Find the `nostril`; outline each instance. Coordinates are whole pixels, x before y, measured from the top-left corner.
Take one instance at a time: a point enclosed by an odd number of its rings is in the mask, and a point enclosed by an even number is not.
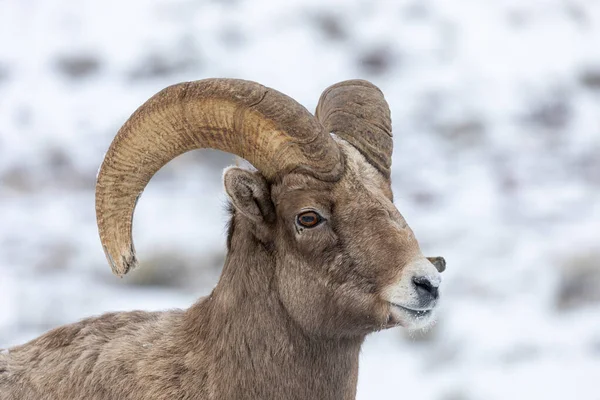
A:
[[[430,280],[426,277],[414,277],[413,282],[416,288],[416,289],[420,296],[426,296],[428,295],[436,299],[439,297],[438,287],[433,285]]]

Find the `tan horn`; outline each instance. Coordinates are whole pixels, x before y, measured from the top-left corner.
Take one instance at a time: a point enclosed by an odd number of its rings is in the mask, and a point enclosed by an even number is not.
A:
[[[137,265],[132,238],[132,219],[137,200],[153,175],[163,166],[178,155],[194,149],[211,148],[229,152],[250,161],[270,182],[289,172],[307,173],[321,180],[332,181],[339,179],[343,170],[343,160],[338,147],[319,122],[303,107],[291,98],[281,93],[253,82],[229,79],[209,79],[173,85],[159,92],[138,108],[118,132],[107,153],[98,174],[96,189],[96,213],[101,242],[114,274],[121,276]]]
[[[316,111],[316,117],[323,125],[327,131],[335,134],[350,143],[362,153],[370,163],[376,167],[386,178],[390,178],[391,159],[393,147],[391,120],[389,107],[380,89],[369,82],[362,80],[348,80],[330,86],[321,95]]]

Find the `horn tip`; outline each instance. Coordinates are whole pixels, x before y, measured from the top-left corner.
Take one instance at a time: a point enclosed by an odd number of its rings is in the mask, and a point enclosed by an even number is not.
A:
[[[444,258],[445,257],[427,257],[427,258],[436,268],[440,273],[446,270],[446,262]]]
[[[138,266],[137,258],[135,252],[132,250],[125,252],[125,254],[122,254],[116,259],[119,260],[119,258],[121,262],[117,262],[112,256],[106,247],[107,246],[103,246],[105,254],[110,266],[113,273],[119,277],[122,278],[130,271]]]

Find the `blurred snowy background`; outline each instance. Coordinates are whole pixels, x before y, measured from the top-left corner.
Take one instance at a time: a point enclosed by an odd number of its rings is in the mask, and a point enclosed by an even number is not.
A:
[[[443,304],[438,325],[427,334],[393,330],[370,336],[362,353],[358,398],[455,400],[496,399],[600,399],[597,387],[600,369],[600,1],[354,0],[99,1],[81,0],[0,0],[0,348],[22,343],[55,326],[110,310],[184,308],[215,285],[224,256],[225,212],[220,170],[233,159],[219,152],[197,151],[174,160],[151,181],[137,209],[134,234],[142,267],[123,280],[112,276],[100,247],[95,221],[93,189],[96,171],[117,129],[140,104],[163,87],[177,82],[212,77],[235,77],[254,80],[290,95],[312,111],[325,86],[356,76],[370,80],[382,88],[391,106],[395,138],[393,181],[398,207],[410,223],[428,256],[445,255],[449,269],[444,273]]]

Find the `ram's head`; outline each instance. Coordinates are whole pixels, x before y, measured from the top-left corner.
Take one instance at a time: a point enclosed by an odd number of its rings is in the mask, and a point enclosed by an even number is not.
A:
[[[158,93],[138,109],[121,129],[110,147],[98,176],[96,203],[100,236],[107,257],[115,273],[122,276],[137,264],[131,233],[134,209],[139,196],[154,173],[176,156],[193,149],[212,148],[230,152],[249,161],[257,170],[229,167],[224,174],[225,188],[234,206],[229,239],[229,255],[259,247],[262,257],[258,261],[249,254],[246,263],[235,268],[254,268],[256,263],[269,263],[268,290],[273,290],[291,317],[308,333],[342,336],[360,334],[397,325],[417,327],[429,324],[438,299],[439,274],[444,268],[443,258],[424,258],[412,231],[393,203],[390,179],[392,144],[390,111],[380,89],[365,81],[345,81],[332,86],[323,93],[314,116],[292,99],[276,91],[252,82],[226,79],[213,79],[174,85]]]

